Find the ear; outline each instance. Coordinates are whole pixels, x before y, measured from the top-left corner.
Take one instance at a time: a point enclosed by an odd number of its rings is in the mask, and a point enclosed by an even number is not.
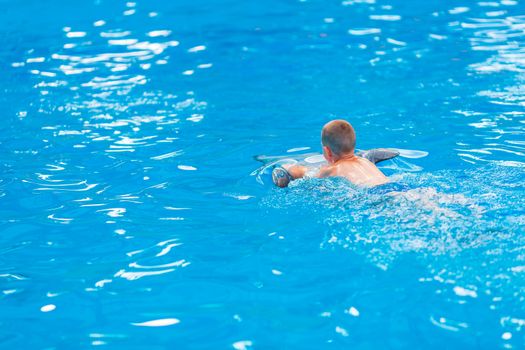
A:
[[[333,161],[333,154],[331,150],[328,146],[323,146],[323,154],[326,160],[330,163],[334,162]]]

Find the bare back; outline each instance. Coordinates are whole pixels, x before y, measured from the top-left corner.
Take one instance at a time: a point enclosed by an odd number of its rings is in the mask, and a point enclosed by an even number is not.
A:
[[[356,156],[348,160],[341,160],[332,165],[322,168],[319,174],[319,177],[329,177],[338,176],[347,178],[351,182],[357,185],[368,186],[377,186],[388,182],[388,179],[373,163],[366,159],[361,157]]]

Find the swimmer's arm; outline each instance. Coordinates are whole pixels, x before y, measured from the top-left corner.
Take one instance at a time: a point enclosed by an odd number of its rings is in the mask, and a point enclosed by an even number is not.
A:
[[[292,178],[294,180],[304,177],[308,170],[307,166],[297,165],[286,164],[282,166],[289,174]]]
[[[272,179],[275,185],[282,188],[287,187],[291,181],[299,179],[305,177],[310,169],[306,166],[289,164],[285,164],[281,167],[275,168],[272,172]],[[319,173],[313,177],[321,178],[333,176],[333,168],[324,166],[320,169]]]
[[[279,187],[284,188],[288,186],[291,181],[301,178],[305,176],[308,170],[308,168],[304,166],[298,165],[289,164],[285,164],[280,167],[274,168],[272,172],[272,179],[275,185]]]
[[[329,177],[334,176],[334,167],[330,166],[323,166],[321,168],[316,176],[316,177],[321,178],[325,178]]]
[[[305,166],[299,165],[284,165],[283,168],[285,168],[293,179],[295,180],[296,179],[303,178],[309,170],[309,168]],[[319,171],[314,177],[320,178],[324,178],[332,176],[334,171],[333,167],[327,166],[323,166]]]

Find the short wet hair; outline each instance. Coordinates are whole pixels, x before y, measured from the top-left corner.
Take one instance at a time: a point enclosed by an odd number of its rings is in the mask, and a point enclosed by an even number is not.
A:
[[[355,150],[356,141],[356,137],[354,129],[350,123],[344,120],[334,120],[326,124],[325,124],[322,130],[322,142],[323,146],[328,146],[334,154],[339,155],[350,153]]]

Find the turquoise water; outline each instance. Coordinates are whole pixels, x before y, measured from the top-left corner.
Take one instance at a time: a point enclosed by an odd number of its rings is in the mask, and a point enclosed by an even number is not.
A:
[[[525,344],[525,116],[525,7],[521,1],[434,1],[410,2],[398,0],[292,1],[272,0],[256,2],[221,1],[2,1],[0,17],[2,51],[0,152],[0,347],[30,349],[106,348],[121,349],[478,349],[523,348]],[[303,158],[320,150],[320,127],[332,118],[346,118],[357,128],[358,148],[391,147],[402,149],[405,156],[380,164],[386,174],[414,189],[402,195],[386,197],[355,188],[341,180],[300,180],[284,191],[268,184],[268,170],[255,156]]]

